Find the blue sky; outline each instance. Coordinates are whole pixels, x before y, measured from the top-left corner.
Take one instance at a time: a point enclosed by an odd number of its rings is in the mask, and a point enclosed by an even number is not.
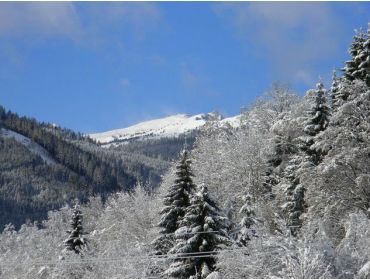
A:
[[[328,83],[333,68],[340,68],[348,57],[347,52],[355,28],[366,28],[370,18],[370,4],[365,2],[242,2],[142,2],[138,3],[30,2],[0,2],[0,104],[15,112],[83,132],[98,132],[127,126],[145,120],[177,113],[195,114],[217,110],[227,116],[238,114],[241,107],[248,105],[269,88],[274,81],[289,83],[293,89],[302,94],[314,85],[320,76]]]

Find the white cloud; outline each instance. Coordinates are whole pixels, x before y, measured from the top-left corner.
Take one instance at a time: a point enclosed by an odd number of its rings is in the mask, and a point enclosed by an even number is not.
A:
[[[0,2],[0,37],[5,36],[9,38],[16,36],[22,38],[29,35],[33,37],[38,36],[48,37],[53,36],[64,36],[74,40],[100,41],[96,37],[100,37],[112,30],[132,30],[138,38],[143,38],[147,32],[157,25],[161,18],[161,14],[155,4],[143,2],[143,3],[114,2],[100,3],[81,3],[77,4],[73,2]]]
[[[340,39],[340,21],[335,16],[328,3],[318,2],[250,2],[248,3],[236,3],[216,4],[214,7],[216,14],[230,21],[236,32],[237,38],[246,43],[249,48],[251,45],[258,55],[267,57],[271,62],[276,77],[288,80],[293,80],[306,83],[311,83],[313,74],[313,70],[321,60],[331,58],[339,53],[337,46]]]
[[[81,9],[83,10],[88,21],[88,26],[89,32],[96,33],[103,35],[105,30],[109,29],[109,31],[123,31],[130,30],[139,39],[143,39],[147,33],[153,30],[161,20],[162,16],[160,11],[156,4],[148,2],[93,2],[86,4],[82,4]]]
[[[82,32],[79,17],[73,4],[69,2],[0,2],[0,36],[16,36],[21,37],[29,35],[34,36],[65,36],[75,40],[79,38]]]

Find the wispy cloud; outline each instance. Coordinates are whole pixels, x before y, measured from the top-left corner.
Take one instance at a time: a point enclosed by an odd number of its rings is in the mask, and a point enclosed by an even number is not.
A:
[[[24,52],[18,43],[21,42],[24,46],[36,48],[42,43],[59,38],[69,40],[80,47],[92,49],[98,52],[108,60],[115,61],[137,56],[136,50],[132,51],[123,48],[126,42],[131,40],[131,37],[138,41],[144,40],[149,32],[156,28],[161,21],[162,15],[156,4],[147,2],[85,2],[81,3],[75,2],[0,2],[0,58],[12,65],[18,66],[23,64]],[[158,57],[147,63],[162,63]]]
[[[190,96],[196,100],[199,96],[208,97],[215,97],[220,96],[220,92],[217,90],[206,66],[201,58],[196,56],[189,55],[184,57],[179,65],[180,72],[179,72],[182,85],[186,90],[187,97],[189,98]]]
[[[107,28],[110,28],[110,30],[117,31],[130,29],[136,37],[138,39],[143,39],[147,33],[153,30],[162,19],[162,15],[156,4],[149,2],[94,2],[80,6],[87,18],[89,31],[93,33],[96,32],[100,33]]]
[[[213,7],[216,14],[227,20],[233,25],[237,38],[246,44],[249,51],[252,47],[257,55],[263,56],[270,60],[274,71],[274,76],[281,79],[292,80],[305,83],[312,83],[316,78],[313,69],[323,59],[331,58],[338,53],[337,45],[340,38],[340,20],[336,17],[331,8],[329,3],[317,2],[252,2],[248,3],[231,3],[217,4]]]
[[[92,40],[98,41],[98,37],[103,36],[107,30],[132,30],[134,35],[141,40],[148,31],[153,29],[161,19],[161,13],[155,4],[145,2],[141,3],[82,3],[78,4],[71,2],[0,2],[0,37],[13,38],[36,37],[64,36],[75,41]]]
[[[15,37],[30,36],[65,36],[75,40],[80,36],[82,31],[79,17],[73,4],[68,2],[0,2],[0,36]]]

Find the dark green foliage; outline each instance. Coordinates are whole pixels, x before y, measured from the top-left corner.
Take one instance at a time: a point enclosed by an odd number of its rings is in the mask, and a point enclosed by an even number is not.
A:
[[[308,117],[304,124],[304,128],[303,129],[306,135],[305,137],[302,137],[302,145],[299,146],[302,149],[313,164],[316,165],[323,159],[324,155],[312,148],[311,147],[314,143],[316,135],[323,131],[327,128],[329,123],[330,109],[327,104],[327,93],[322,83],[320,81],[316,86],[316,91],[309,91],[307,94],[314,93],[314,101],[308,113]]]
[[[291,137],[276,134],[273,139],[274,141],[274,148],[273,153],[267,162],[267,167],[266,172],[263,177],[262,188],[262,192],[265,196],[264,198],[269,200],[274,198],[273,190],[274,186],[279,185],[280,179],[279,172],[275,172],[286,158],[291,155],[297,152],[297,146],[293,145]]]
[[[216,261],[215,257],[210,255],[215,255],[215,252],[231,244],[228,234],[228,229],[230,225],[228,218],[224,216],[214,201],[210,197],[206,187],[202,186],[199,191],[193,197],[190,205],[186,209],[185,217],[179,223],[180,228],[176,232],[176,245],[168,252],[171,254],[177,254],[180,258],[182,254],[191,254],[194,258],[175,259],[165,274],[173,278],[206,278],[215,268]]]
[[[359,59],[361,62],[359,66],[359,75],[364,82],[370,87],[370,22],[368,28],[367,32],[367,36],[366,40],[363,45],[363,49],[359,56]]]
[[[66,232],[69,233],[69,237],[64,241],[64,243],[66,250],[72,251],[77,254],[80,254],[82,249],[87,245],[87,241],[83,236],[84,234],[82,222],[83,222],[83,217],[78,205],[75,205],[72,216],[70,225],[72,229]]]
[[[340,82],[340,78],[336,76],[336,71],[333,71],[332,81],[332,85],[330,90],[331,104],[331,108],[333,109],[337,108],[337,96],[339,92],[340,88],[339,89]]]
[[[161,212],[162,217],[159,225],[162,229],[163,234],[176,232],[179,220],[183,217],[186,207],[190,206],[190,200],[192,193],[195,189],[195,186],[192,180],[193,174],[190,167],[191,163],[188,157],[188,152],[184,151],[180,162],[176,167],[176,176],[175,183],[170,189],[168,193],[164,199],[164,208]]]
[[[296,236],[299,230],[302,225],[302,221],[301,216],[304,212],[306,208],[305,197],[305,189],[300,183],[300,178],[296,174],[296,172],[299,167],[299,158],[295,156],[289,163],[284,172],[285,178],[288,181],[284,185],[285,188],[284,191],[286,198],[286,203],[282,206],[286,216],[287,227],[289,228],[292,235]]]
[[[253,208],[253,204],[251,195],[247,194],[243,196],[243,200],[244,204],[240,210],[239,213],[243,215],[243,217],[241,221],[239,226],[240,226],[237,238],[237,241],[240,246],[247,246],[248,242],[249,241],[250,241],[252,237],[256,237],[256,233],[254,229],[253,228],[256,224],[257,223],[256,214]]]
[[[192,180],[193,174],[191,170],[191,162],[188,156],[188,152],[184,150],[180,161],[176,167],[176,178],[174,184],[170,188],[163,201],[164,207],[161,211],[161,219],[158,225],[161,229],[161,236],[153,243],[158,254],[167,253],[168,249],[172,246],[173,240],[173,233],[179,228],[179,224],[185,213],[185,209],[189,206],[191,197],[196,187]]]
[[[347,61],[346,60],[346,65],[343,70],[344,77],[349,81],[352,81],[356,79],[360,79],[362,78],[360,74],[359,67],[361,63],[361,61],[359,58],[360,53],[363,51],[364,47],[364,43],[366,39],[365,34],[361,29],[360,31],[356,31],[356,33],[354,37],[351,45],[349,49],[349,53],[351,57],[351,59]]]

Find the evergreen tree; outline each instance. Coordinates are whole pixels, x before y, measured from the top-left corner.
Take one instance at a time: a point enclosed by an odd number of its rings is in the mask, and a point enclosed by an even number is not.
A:
[[[66,232],[69,233],[69,237],[64,241],[65,249],[71,251],[75,252],[76,254],[80,254],[81,250],[86,246],[87,242],[87,240],[82,236],[84,235],[82,223],[83,217],[78,205],[76,204],[74,207],[72,216],[70,224],[72,229]]]
[[[357,59],[358,59],[359,63],[360,63],[358,67],[359,69],[354,73],[356,77],[357,77],[362,80],[369,86],[370,86],[370,22],[368,28],[367,33],[367,37],[364,42]]]
[[[337,108],[337,96],[339,91],[340,83],[340,78],[336,76],[336,72],[334,69],[332,77],[332,85],[330,90],[331,104],[331,108],[333,109]]]
[[[363,51],[364,45],[366,38],[365,33],[361,30],[357,31],[356,29],[356,33],[353,39],[353,41],[350,47],[349,52],[351,59],[347,61],[346,62],[346,66],[342,69],[344,73],[344,77],[349,81],[352,81],[356,79],[361,79],[361,71],[359,71],[360,66],[361,62],[360,55]]]
[[[309,116],[307,120],[304,124],[304,131],[306,136],[300,138],[301,141],[300,148],[305,154],[301,154],[299,150],[290,160],[284,170],[284,183],[282,187],[283,188],[286,201],[282,207],[286,217],[287,224],[293,236],[296,236],[302,224],[301,216],[305,210],[306,206],[305,199],[305,192],[306,190],[301,183],[299,174],[303,166],[315,166],[322,160],[322,156],[317,150],[310,148],[314,143],[316,134],[328,128],[330,111],[328,106],[326,97],[327,93],[321,81],[316,86],[316,90],[306,92],[309,98],[313,95],[314,100],[309,112]]]
[[[167,253],[167,250],[171,247],[173,239],[173,233],[179,228],[179,223],[185,214],[185,210],[190,204],[190,200],[195,188],[192,178],[194,176],[191,169],[191,161],[188,157],[188,152],[184,150],[180,161],[176,168],[176,177],[174,184],[170,188],[163,201],[164,207],[160,213],[162,215],[159,224],[161,236],[153,242],[158,254],[163,253]]]
[[[280,172],[279,170],[282,163],[284,161],[292,154],[296,153],[296,147],[291,143],[291,139],[289,135],[280,135],[279,133],[275,133],[273,140],[273,149],[274,147],[273,153],[270,157],[267,162],[267,168],[265,173],[262,179],[262,192],[266,200],[273,199],[275,196],[273,190],[274,187],[280,183]]]
[[[298,157],[294,157],[288,164],[284,171],[285,175],[286,182],[283,186],[284,192],[286,199],[286,203],[282,207],[286,215],[287,228],[288,227],[292,235],[296,236],[299,230],[302,225],[302,221],[301,216],[305,210],[306,206],[304,197],[305,195],[305,188],[300,184],[300,180],[298,176],[296,176],[296,172],[299,167],[299,163],[296,161],[300,159]]]
[[[252,206],[252,199],[251,195],[248,194],[243,196],[244,205],[242,207],[239,212],[239,213],[244,215],[240,223],[240,227],[239,234],[237,238],[237,240],[238,244],[242,246],[246,246],[248,242],[251,238],[256,236],[256,232],[253,228],[257,221],[255,217],[255,212]]]
[[[200,189],[194,196],[191,201],[191,205],[186,208],[186,213],[183,219],[180,223],[180,227],[176,232],[176,245],[168,252],[171,254],[176,254],[177,258],[164,273],[171,278],[204,278],[215,269],[215,251],[219,250],[226,246],[231,244],[227,231],[230,224],[228,218],[226,218],[213,200],[209,197],[207,189],[203,184]]]
[[[327,93],[321,81],[316,85],[315,96],[315,101],[309,113],[310,115],[309,119],[306,121],[304,129],[305,133],[311,136],[315,136],[321,131],[325,130],[328,125],[330,112],[328,105],[327,107],[327,102],[326,97]]]
[[[309,116],[307,120],[304,124],[304,129],[303,129],[307,136],[302,137],[304,143],[301,145],[301,149],[309,156],[311,161],[316,165],[321,160],[322,156],[318,152],[310,148],[314,143],[314,139],[317,134],[322,131],[326,129],[329,123],[330,110],[328,106],[326,97],[327,93],[322,83],[320,82],[316,85],[316,89],[314,92],[314,101],[310,110],[308,113]],[[310,90],[307,94],[313,93]]]

